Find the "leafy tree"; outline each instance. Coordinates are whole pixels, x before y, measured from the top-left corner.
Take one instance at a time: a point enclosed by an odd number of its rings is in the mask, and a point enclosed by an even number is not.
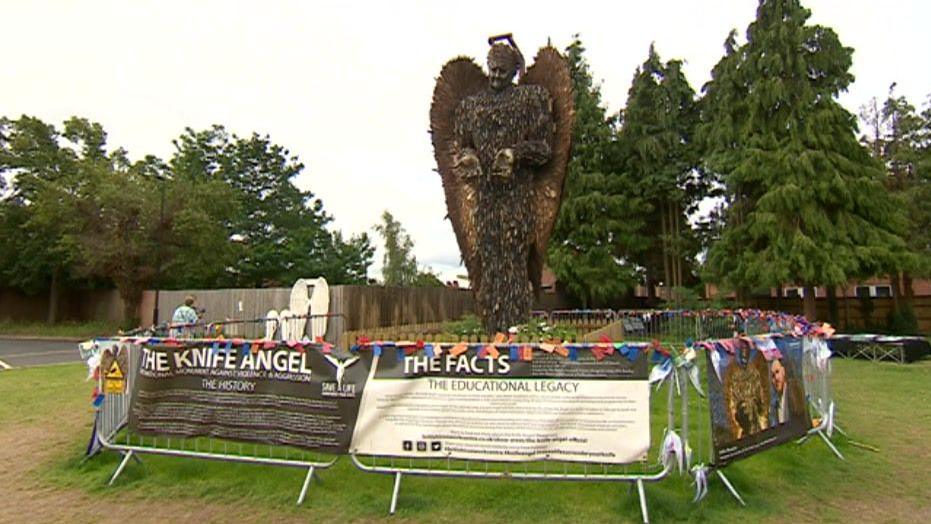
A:
[[[869,149],[873,157],[884,165],[887,173],[885,184],[904,210],[908,223],[906,237],[909,251],[914,255],[912,265],[902,267],[902,273],[890,274],[895,308],[892,321],[903,331],[914,331],[918,326],[910,303],[913,297],[912,282],[914,274],[927,275],[931,266],[931,209],[928,205],[931,194],[931,174],[926,163],[930,136],[926,131],[931,128],[924,117],[931,111],[931,106],[922,116],[905,97],[895,95],[893,82],[887,97],[881,105],[875,97],[861,108],[860,117],[864,125],[864,132],[860,139]]]
[[[385,243],[382,272],[384,285],[389,286],[432,287],[442,287],[443,283],[439,279],[430,269],[420,270],[416,258],[413,252],[414,244],[402,226],[389,211],[385,210],[382,216],[382,222],[373,227],[381,235]]]
[[[83,182],[76,169],[77,163],[99,161],[107,137],[100,126],[75,117],[65,123],[64,134],[36,118],[25,115],[15,120],[0,118],[0,178],[9,178],[11,186],[0,206],[0,281],[32,293],[49,289],[48,322],[56,322],[59,290],[71,274],[74,251],[68,237],[72,222],[70,200],[80,193]],[[51,187],[61,190],[61,198],[43,199]]]
[[[882,170],[855,138],[856,120],[835,99],[850,83],[851,49],[843,46],[832,28],[805,24],[811,13],[796,0],[760,0],[755,22],[748,26],[745,45],[738,45],[733,31],[725,43],[726,54],[715,67],[706,91],[702,130],[705,142],[707,166],[724,177],[729,205],[726,216],[726,229],[708,253],[708,268],[718,281],[739,289],[776,286],[786,282],[798,282],[805,287],[805,315],[815,317],[814,286],[844,284],[852,277],[891,271],[903,264],[902,214],[882,186]]]
[[[637,69],[629,92],[627,106],[623,112],[618,141],[626,172],[637,182],[638,192],[650,207],[649,213],[645,213],[645,231],[632,256],[645,270],[648,289],[653,292],[653,283],[661,280],[679,294],[691,272],[690,263],[697,251],[697,243],[688,223],[688,214],[695,211],[699,201],[708,193],[708,188],[698,169],[699,159],[693,138],[698,116],[695,94],[683,74],[680,61],[674,60],[663,63],[652,44],[646,61]]]
[[[192,275],[226,263],[221,255],[228,244],[223,223],[204,213],[201,202],[211,198],[223,198],[229,187],[218,181],[200,185],[164,178],[164,163],[151,156],[135,164],[129,161],[125,151],[119,149],[108,155],[106,149],[106,135],[101,126],[78,117],[66,121],[62,136],[49,134],[44,148],[24,152],[21,164],[45,165],[37,159],[38,153],[58,150],[62,158],[53,176],[44,176],[42,171],[22,172],[16,179],[15,187],[24,236],[36,235],[38,241],[21,243],[35,254],[27,259],[21,250],[12,257],[14,264],[49,264],[52,271],[51,288],[55,297],[56,271],[67,269],[71,277],[98,279],[113,282],[125,304],[124,321],[133,326],[143,290],[153,283],[161,270],[170,274],[178,267],[177,272]],[[178,264],[178,258],[185,254],[187,264]]]
[[[637,197],[634,183],[621,169],[612,150],[614,139],[613,120],[608,118],[601,101],[600,88],[594,84],[584,53],[585,49],[577,35],[565,51],[574,88],[575,121],[573,127],[573,148],[569,163],[559,216],[548,249],[548,263],[561,283],[585,305],[602,304],[632,288],[638,280],[637,268],[629,258],[631,248],[641,241],[642,212],[646,209],[645,203]]]
[[[304,170],[303,164],[282,147],[272,143],[269,137],[254,134],[246,139],[229,134],[221,125],[202,131],[188,130],[174,142],[176,151],[168,165],[176,178],[198,182],[221,180],[233,189],[233,201],[214,200],[219,206],[231,203],[237,206],[237,212],[226,222],[228,237],[234,241],[234,259],[225,273],[213,275],[214,285],[223,284],[249,287],[287,284],[299,278],[310,276],[324,276],[332,283],[363,283],[373,252],[366,234],[345,241],[340,234],[330,232],[326,226],[333,220],[323,209],[323,203],[310,192],[299,189],[292,180]]]

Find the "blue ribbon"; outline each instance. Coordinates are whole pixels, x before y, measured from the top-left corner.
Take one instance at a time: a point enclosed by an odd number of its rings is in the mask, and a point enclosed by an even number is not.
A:
[[[219,350],[219,342],[214,342],[212,345],[210,352],[211,355],[215,355]]]
[[[425,344],[424,347],[424,354],[429,358],[433,358],[434,356],[434,346],[431,344]]]
[[[382,349],[380,345],[374,345],[373,348],[373,352],[374,356],[379,357],[380,357],[382,353]]]
[[[241,348],[240,351],[240,355],[244,357],[245,356],[249,353],[251,349],[251,345],[249,342],[245,342]]]
[[[105,396],[101,393],[100,393],[94,398],[93,402],[93,406],[96,407],[100,407],[102,404]]]
[[[518,350],[518,346],[514,345],[510,345],[512,346],[509,346],[509,359],[512,361],[517,361],[519,358]]]
[[[396,351],[396,357],[398,362],[403,362],[405,354],[403,348],[397,346]]]
[[[568,358],[572,361],[576,361],[578,360],[578,356],[577,349],[575,346],[569,346],[568,350],[569,352]]]
[[[630,361],[633,361],[637,359],[639,355],[639,349],[636,347],[629,346],[626,344],[621,344],[617,349],[618,353],[619,353],[625,357]]]

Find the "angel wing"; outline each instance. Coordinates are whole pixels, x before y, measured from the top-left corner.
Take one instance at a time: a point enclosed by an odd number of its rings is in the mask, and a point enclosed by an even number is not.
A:
[[[554,132],[551,147],[552,154],[549,162],[538,171],[534,181],[534,191],[533,200],[536,211],[534,242],[531,252],[528,271],[535,290],[539,290],[543,267],[546,257],[547,246],[558,215],[571,147],[571,135],[574,119],[572,82],[567,61],[555,48],[548,46],[539,50],[532,65],[520,79],[520,85],[538,85],[544,87],[551,96],[553,106]]]
[[[431,134],[435,157],[444,189],[449,219],[451,220],[460,250],[474,288],[478,288],[481,271],[477,245],[478,244],[472,209],[476,202],[472,189],[453,173],[453,160],[455,144],[454,118],[456,110],[462,100],[469,96],[479,93],[487,84],[487,78],[481,69],[472,59],[464,57],[456,57],[445,64],[437,80],[430,112]]]

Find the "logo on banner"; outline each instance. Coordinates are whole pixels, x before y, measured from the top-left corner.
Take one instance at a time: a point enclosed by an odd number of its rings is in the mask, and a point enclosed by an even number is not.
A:
[[[353,364],[359,361],[359,357],[355,356],[342,360],[330,355],[323,355],[327,362],[336,368],[336,381],[327,381],[322,383],[322,395],[325,397],[352,398],[356,398],[356,384],[352,383],[344,384],[343,381],[346,369]]]
[[[429,446],[429,451],[433,453],[442,452],[442,441],[420,441],[404,440],[402,443],[402,449],[406,452],[413,452],[416,445],[416,451],[422,453],[427,452]]]
[[[101,360],[101,368],[104,373],[104,394],[125,394],[126,390],[126,384],[125,369],[128,364],[128,350],[125,346],[120,348],[115,357],[112,350],[108,348],[103,354]]]

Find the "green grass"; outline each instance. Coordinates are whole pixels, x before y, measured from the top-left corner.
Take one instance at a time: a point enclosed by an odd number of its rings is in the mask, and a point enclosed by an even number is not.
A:
[[[854,440],[880,448],[878,453],[854,446],[841,437],[836,442],[848,461],[838,461],[818,439],[802,445],[787,444],[730,465],[725,471],[749,504],[745,509],[738,506],[717,480],[712,480],[710,496],[698,505],[690,502],[693,492],[688,478],[674,477],[646,487],[651,519],[658,522],[811,521],[917,521],[931,512],[931,453],[931,403],[926,392],[931,380],[931,360],[909,365],[879,364],[862,361],[836,361],[833,384],[839,407],[838,421]],[[362,521],[386,518],[393,480],[390,476],[360,472],[345,457],[332,469],[319,472],[322,482],[312,484],[306,503],[298,509],[294,503],[304,475],[299,470],[150,456],[143,456],[144,465],[131,463],[112,489],[104,487],[119,458],[109,452],[82,464],[81,457],[91,420],[88,397],[91,386],[82,380],[86,371],[78,365],[15,370],[0,375],[0,427],[45,427],[63,443],[32,473],[43,487],[91,493],[99,506],[128,500],[189,500],[192,508],[204,503],[245,505],[260,514],[325,521],[335,520]],[[636,492],[629,495],[625,484],[601,482],[572,483],[404,477],[395,521],[539,522],[640,521]],[[707,426],[707,411],[693,393],[690,424],[693,438],[701,425]],[[696,454],[708,453],[708,444],[692,439]],[[663,426],[662,416],[654,416],[654,434]],[[661,390],[655,403],[660,409],[666,400]]]
[[[89,339],[95,337],[114,335],[120,327],[120,323],[99,321],[87,322],[62,322],[54,324],[50,324],[39,322],[15,322],[7,320],[0,320],[0,336],[30,336],[76,338]]]

